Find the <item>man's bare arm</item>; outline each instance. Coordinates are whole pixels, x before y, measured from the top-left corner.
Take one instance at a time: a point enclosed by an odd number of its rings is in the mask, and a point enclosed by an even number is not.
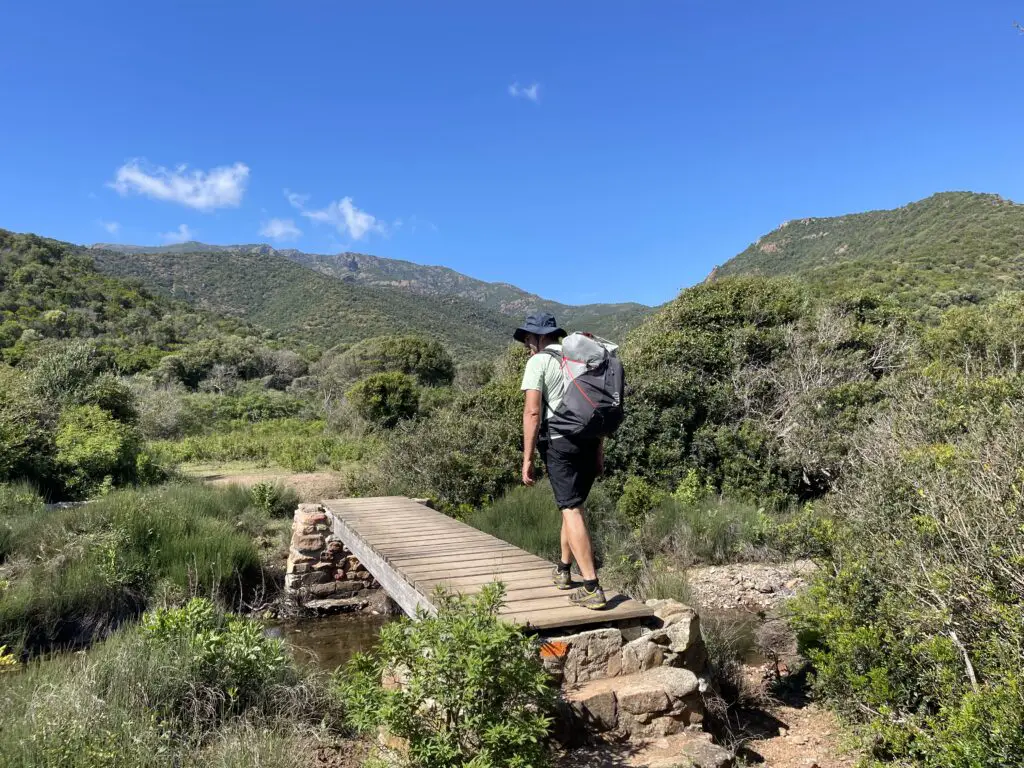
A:
[[[542,399],[540,390],[526,390],[526,400],[523,413],[523,482],[527,485],[533,485],[532,461],[539,434],[541,418]]]

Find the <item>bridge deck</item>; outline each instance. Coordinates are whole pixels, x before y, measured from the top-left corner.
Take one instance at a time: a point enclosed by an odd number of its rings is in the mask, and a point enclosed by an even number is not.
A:
[[[650,608],[619,594],[607,590],[608,608],[597,612],[569,604],[568,593],[557,589],[551,584],[551,563],[405,497],[380,497],[374,498],[331,500],[322,503],[334,515],[333,531],[407,614],[414,615],[419,607],[434,613],[431,596],[438,584],[451,591],[466,594],[477,592],[486,584],[497,579],[506,584],[506,603],[501,612],[503,619],[537,629],[613,623],[653,615]]]

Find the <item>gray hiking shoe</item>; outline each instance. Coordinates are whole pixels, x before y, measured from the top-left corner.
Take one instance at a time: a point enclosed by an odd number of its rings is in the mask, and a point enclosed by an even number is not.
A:
[[[605,595],[601,587],[597,587],[594,591],[589,591],[585,586],[581,586],[570,595],[569,599],[573,604],[593,610],[600,610],[606,607],[607,604]]]
[[[552,583],[560,590],[566,590],[571,589],[573,585],[570,571],[565,571],[561,570],[556,566],[552,572]]]

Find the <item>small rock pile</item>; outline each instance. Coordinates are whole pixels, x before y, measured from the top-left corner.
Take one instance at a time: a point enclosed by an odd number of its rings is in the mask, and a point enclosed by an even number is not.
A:
[[[285,580],[286,593],[305,609],[317,612],[333,612],[347,610],[357,610],[367,607],[380,586],[339,539],[333,538],[329,515],[319,504],[307,503],[299,505],[294,516]]]
[[[627,627],[601,629],[545,639],[540,652],[544,666],[561,682],[569,716],[604,739],[633,741],[663,737],[690,729],[699,729],[704,717],[702,693],[706,689],[707,655],[701,634],[698,615],[690,608],[673,600],[652,600],[647,603],[656,611],[654,622]]]

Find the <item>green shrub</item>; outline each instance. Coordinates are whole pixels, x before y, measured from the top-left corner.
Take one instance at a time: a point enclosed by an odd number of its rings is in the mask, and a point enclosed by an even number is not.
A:
[[[28,482],[22,481],[11,484],[0,484],[0,519],[16,516],[39,516],[45,511],[44,501],[40,496],[36,488]]]
[[[76,495],[85,496],[99,487],[104,481],[118,483],[129,481],[135,476],[135,462],[140,443],[137,431],[129,425],[118,421],[106,411],[95,405],[67,407],[61,415],[54,441],[57,450],[55,458],[69,490]]]
[[[298,494],[295,489],[281,483],[261,482],[250,487],[253,504],[259,509],[271,517],[291,517],[298,503]]]
[[[340,393],[357,380],[380,373],[399,373],[414,376],[421,386],[448,386],[454,381],[455,367],[451,357],[439,342],[415,335],[371,337],[339,353],[327,352],[317,366],[318,378],[324,388],[336,388]]]
[[[668,497],[668,493],[656,487],[641,477],[631,476],[624,483],[622,493],[617,504],[617,510],[622,519],[634,527],[640,527],[653,510]]]
[[[266,636],[261,625],[257,622],[230,615],[219,615],[213,603],[202,598],[194,598],[181,608],[158,609],[144,617],[141,626],[143,636],[158,646],[175,648],[183,645],[186,665],[205,696],[226,712],[241,712],[295,679],[295,671],[282,640]]]
[[[859,466],[827,504],[833,520],[824,524],[812,520],[811,532],[821,529],[828,541],[828,564],[794,608],[801,647],[814,663],[816,692],[863,725],[875,757],[930,766],[987,766],[1019,764],[1024,749],[1020,710],[1020,648],[1024,638],[1024,589],[1018,575],[1024,544],[1024,530],[1020,525],[1024,400],[1014,381],[990,381],[966,387],[939,380],[909,377],[902,382],[903,392],[879,421],[857,435]]]
[[[382,428],[392,428],[401,421],[411,418],[416,415],[419,404],[419,390],[413,377],[400,373],[381,373],[370,375],[357,383],[346,392],[345,397],[353,405],[360,416],[367,421]]]
[[[488,585],[475,597],[436,595],[437,615],[414,622],[404,619],[384,626],[377,649],[370,655],[357,654],[337,681],[350,720],[360,731],[375,732],[382,727],[394,736],[408,740],[408,754],[413,765],[425,768],[518,766],[524,768],[546,764],[545,737],[550,726],[554,692],[539,659],[535,643],[517,628],[499,620],[498,613],[504,593],[500,585]],[[389,678],[397,684],[384,685]]]

